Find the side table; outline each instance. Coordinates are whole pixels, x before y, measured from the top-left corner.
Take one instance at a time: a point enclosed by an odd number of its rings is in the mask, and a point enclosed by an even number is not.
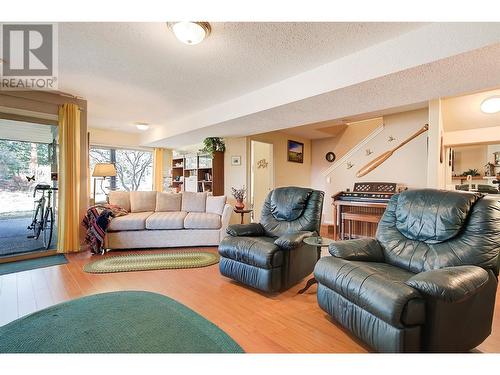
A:
[[[334,240],[327,238],[326,238],[319,236],[315,236],[313,237],[308,237],[303,240],[303,242],[309,245],[315,246],[317,247],[317,251],[318,261],[321,257],[321,249],[324,247],[328,247],[331,243],[335,242]],[[317,280],[313,277],[307,281],[305,287],[298,291],[298,294],[302,294],[306,291],[313,285],[317,283]]]
[[[253,212],[253,210],[249,209],[251,210],[244,210],[234,209],[234,212],[237,213],[241,214],[241,224],[245,223],[244,222],[244,214]]]

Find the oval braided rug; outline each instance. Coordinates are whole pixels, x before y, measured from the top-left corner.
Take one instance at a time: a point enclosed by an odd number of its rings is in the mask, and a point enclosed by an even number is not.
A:
[[[0,353],[243,353],[243,349],[227,334],[214,324],[184,305],[168,297],[154,293],[139,291],[122,291],[92,295],[62,303],[31,314],[0,327]]]
[[[215,253],[198,251],[191,252],[173,252],[154,254],[132,254],[106,257],[89,263],[84,266],[83,270],[88,273],[107,273],[150,270],[169,269],[196,268],[209,266],[219,262],[219,255]]]

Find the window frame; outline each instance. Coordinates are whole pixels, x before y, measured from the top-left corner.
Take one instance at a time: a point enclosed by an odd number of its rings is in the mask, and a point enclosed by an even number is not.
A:
[[[154,172],[154,148],[135,146],[117,146],[107,145],[95,143],[89,143],[89,153],[88,157],[89,165],[89,175],[90,187],[89,192],[92,196],[93,180],[92,172],[90,169],[90,160],[91,158],[90,153],[92,149],[98,149],[110,151],[114,150],[129,151],[138,151],[147,152],[151,153],[152,157],[151,166],[151,184],[150,189],[145,191],[154,191],[154,180],[153,176]],[[111,185],[117,185],[117,178],[112,176],[110,180]],[[109,162],[112,163],[111,156]]]

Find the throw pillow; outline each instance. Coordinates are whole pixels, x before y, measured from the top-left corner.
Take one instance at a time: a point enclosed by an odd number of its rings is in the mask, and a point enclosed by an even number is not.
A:
[[[131,191],[130,194],[130,199],[131,211],[132,213],[137,212],[151,212],[155,211],[156,205],[156,191]]]
[[[200,193],[190,192],[182,192],[182,211],[189,212],[205,212],[206,208],[207,192]]]
[[[208,213],[212,213],[220,215],[222,215],[224,207],[226,203],[226,196],[208,196],[206,202],[206,212]]]
[[[130,212],[131,207],[130,206],[130,193],[127,191],[110,191],[108,195],[108,200],[110,205],[115,205],[122,208],[128,212]]]
[[[180,211],[181,207],[182,195],[178,193],[157,192],[156,201],[156,207],[155,211],[158,212]]]

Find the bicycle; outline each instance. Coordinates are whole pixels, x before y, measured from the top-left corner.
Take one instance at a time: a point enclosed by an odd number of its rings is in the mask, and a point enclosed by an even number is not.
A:
[[[28,235],[27,238],[39,239],[41,232],[42,234],[42,241],[45,249],[49,250],[52,241],[55,217],[52,205],[52,193],[58,190],[58,189],[45,184],[37,184],[34,189],[33,196],[35,198],[38,191],[42,192],[40,199],[34,201],[34,212],[32,221],[27,229],[33,231],[33,235]]]

